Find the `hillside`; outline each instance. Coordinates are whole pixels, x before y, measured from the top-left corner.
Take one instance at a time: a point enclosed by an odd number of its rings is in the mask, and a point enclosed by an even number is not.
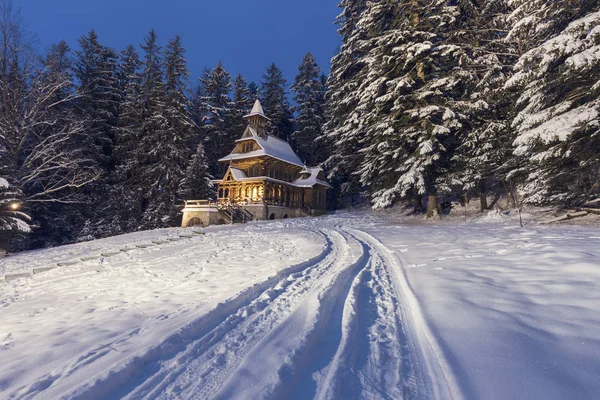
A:
[[[431,223],[380,214],[350,213],[324,217],[205,228],[200,235],[189,229],[167,229],[142,232],[73,245],[24,253],[0,260],[0,274],[38,273],[0,283],[0,398],[160,398],[325,398],[510,399],[593,399],[600,391],[597,375],[600,365],[600,234],[597,228],[572,226],[520,228],[514,221],[442,222]]]

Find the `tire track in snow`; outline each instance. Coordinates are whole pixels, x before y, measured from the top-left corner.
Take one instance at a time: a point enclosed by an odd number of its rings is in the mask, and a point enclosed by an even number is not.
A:
[[[211,398],[220,390],[222,385],[245,358],[264,337],[269,334],[310,294],[311,288],[331,280],[336,273],[334,266],[348,249],[345,238],[338,233],[332,232],[333,251],[326,259],[296,276],[290,276],[286,282],[281,282],[273,288],[268,290],[254,303],[236,313],[246,319],[232,330],[224,326],[225,335],[218,335],[212,346],[203,346],[200,351],[174,380],[170,377],[164,380],[165,384],[156,388],[149,397],[168,398]]]
[[[347,252],[340,252],[339,257],[331,268],[331,273],[310,291],[292,313],[259,342],[227,380],[215,397],[219,399],[240,398],[286,398],[313,398],[316,388],[312,378],[312,371],[319,369],[331,360],[341,336],[341,324],[343,305],[356,275],[365,267],[368,259],[366,248],[353,238],[339,231],[348,243],[352,243],[359,254],[359,258]],[[201,398],[211,398],[206,393],[202,393]]]
[[[354,235],[366,241],[380,256],[390,276],[399,305],[399,309],[407,339],[406,343],[410,354],[420,358],[420,361],[415,360],[415,370],[417,382],[425,386],[430,393],[425,393],[425,398],[448,399],[454,399],[459,400],[465,398],[451,367],[440,344],[426,321],[417,298],[408,281],[401,263],[388,248],[377,239],[368,233],[355,229],[349,229]]]
[[[219,340],[226,332],[239,324],[238,316],[245,317],[237,313],[242,309],[247,310],[261,300],[262,296],[272,296],[279,284],[284,291],[288,277],[314,269],[331,258],[334,250],[331,235],[322,233],[325,243],[323,253],[303,263],[283,269],[272,277],[245,290],[237,296],[220,304],[213,310],[182,328],[161,343],[149,349],[144,353],[133,358],[123,366],[77,389],[66,396],[75,399],[100,398],[144,397],[156,387],[164,388],[160,383],[169,382],[169,374],[175,370],[182,371],[177,366],[197,357],[199,351],[206,350],[206,345]],[[174,361],[173,368],[169,368],[170,361]]]
[[[419,393],[425,385],[417,381],[402,322],[398,311],[399,305],[393,290],[390,276],[379,254],[365,242],[362,243],[368,247],[370,255],[367,265],[354,280],[351,292],[346,300],[343,313],[342,336],[335,356],[320,380],[315,398],[325,399],[351,398],[360,394],[360,398],[405,399],[419,398]]]

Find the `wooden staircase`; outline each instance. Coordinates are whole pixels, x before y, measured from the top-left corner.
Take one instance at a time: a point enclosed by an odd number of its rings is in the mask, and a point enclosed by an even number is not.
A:
[[[229,203],[219,203],[218,208],[220,212],[226,219],[230,223],[246,223],[255,219],[253,214],[248,211],[242,207]]]

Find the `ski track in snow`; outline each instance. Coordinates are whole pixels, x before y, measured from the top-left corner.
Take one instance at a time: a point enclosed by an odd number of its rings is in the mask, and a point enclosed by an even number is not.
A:
[[[327,244],[322,254],[307,262],[287,269],[266,281],[256,285],[185,327],[145,353],[136,357],[120,369],[112,371],[105,377],[68,395],[75,399],[97,398],[160,399],[201,398],[240,398],[333,399],[359,397],[392,399],[405,398],[426,398],[430,385],[422,372],[417,376],[418,360],[412,358],[413,344],[408,342],[397,296],[388,267],[376,246],[362,238],[363,233],[350,234],[343,230],[322,230]],[[99,349],[90,354],[95,357],[98,351],[111,351],[107,349]]]
[[[81,262],[3,284],[0,308],[10,326],[22,327],[20,320],[43,323],[5,332],[0,325],[0,356],[20,345],[20,337],[43,341],[43,333],[32,334],[31,330],[48,328],[54,338],[67,337],[50,342],[56,351],[41,345],[42,357],[29,362],[26,354],[8,366],[17,372],[0,374],[0,397],[12,399],[52,398],[87,399],[447,399],[481,398],[487,387],[471,380],[464,366],[482,361],[476,357],[469,358],[456,337],[467,334],[467,326],[456,325],[438,317],[437,301],[445,301],[456,320],[468,325],[472,321],[456,311],[468,306],[474,311],[472,327],[500,313],[480,314],[482,300],[471,299],[483,284],[491,297],[500,295],[504,309],[513,303],[502,297],[508,287],[495,276],[509,272],[508,285],[526,279],[510,296],[517,308],[522,303],[541,308],[549,297],[529,298],[567,290],[564,284],[542,281],[534,287],[529,276],[510,265],[522,256],[540,260],[558,258],[560,262],[578,261],[573,270],[589,271],[581,260],[598,258],[597,250],[568,255],[557,254],[552,244],[560,240],[570,242],[595,240],[585,232],[564,237],[527,231],[513,233],[512,227],[495,227],[501,238],[478,236],[461,238],[462,230],[453,227],[443,228],[448,237],[430,237],[427,226],[415,228],[422,236],[395,238],[397,228],[366,217],[356,223],[344,218],[322,218],[207,229],[206,234],[168,242],[160,239],[179,234],[177,229],[129,235],[126,245],[135,249],[108,257],[88,257],[93,254],[116,252],[124,246],[117,238],[49,250],[46,258],[32,254],[14,258],[2,268],[13,273],[61,260],[87,258]],[[440,299],[422,288],[430,283],[448,290],[432,273],[450,277],[447,282],[469,282],[472,292],[453,292]],[[532,315],[511,313],[518,329],[533,329],[536,320]],[[71,301],[40,304],[34,297],[55,292]],[[577,327],[572,321],[550,327],[573,338]],[[586,393],[587,388],[574,377],[564,377],[573,393]],[[456,268],[464,263],[476,263],[490,259],[489,267]],[[535,328],[540,338],[555,337],[541,328]],[[153,240],[162,242],[150,247],[134,247]],[[536,271],[555,271],[542,262]],[[422,302],[423,292],[432,299],[429,305]],[[582,370],[583,382],[594,367]],[[520,338],[519,334],[508,330],[507,338]],[[491,364],[502,354],[484,358]],[[509,268],[497,266],[507,259]],[[569,307],[560,308],[564,319]],[[66,327],[58,329],[53,318]],[[590,365],[589,359],[581,359],[585,367]],[[592,293],[583,300],[594,302]],[[537,354],[543,358],[548,354],[541,350]],[[595,325],[588,315],[586,324]],[[27,377],[19,377],[19,367]]]

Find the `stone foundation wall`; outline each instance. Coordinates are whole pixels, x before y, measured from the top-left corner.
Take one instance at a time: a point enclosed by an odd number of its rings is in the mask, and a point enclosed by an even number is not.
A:
[[[301,209],[292,208],[280,206],[264,205],[247,205],[243,207],[245,209],[253,215],[255,220],[283,219],[288,218],[295,218],[304,216]]]
[[[185,228],[193,226],[204,226],[224,224],[229,222],[226,216],[216,208],[208,208],[204,209],[183,209],[182,227]],[[253,215],[254,220],[262,220],[294,218],[305,216],[301,209],[279,206],[256,204],[258,205],[247,205],[242,207]]]
[[[199,209],[188,210],[184,209],[183,212],[182,227],[186,228],[192,226],[205,226],[223,224],[228,223],[225,216],[220,213],[218,209],[214,208]]]

